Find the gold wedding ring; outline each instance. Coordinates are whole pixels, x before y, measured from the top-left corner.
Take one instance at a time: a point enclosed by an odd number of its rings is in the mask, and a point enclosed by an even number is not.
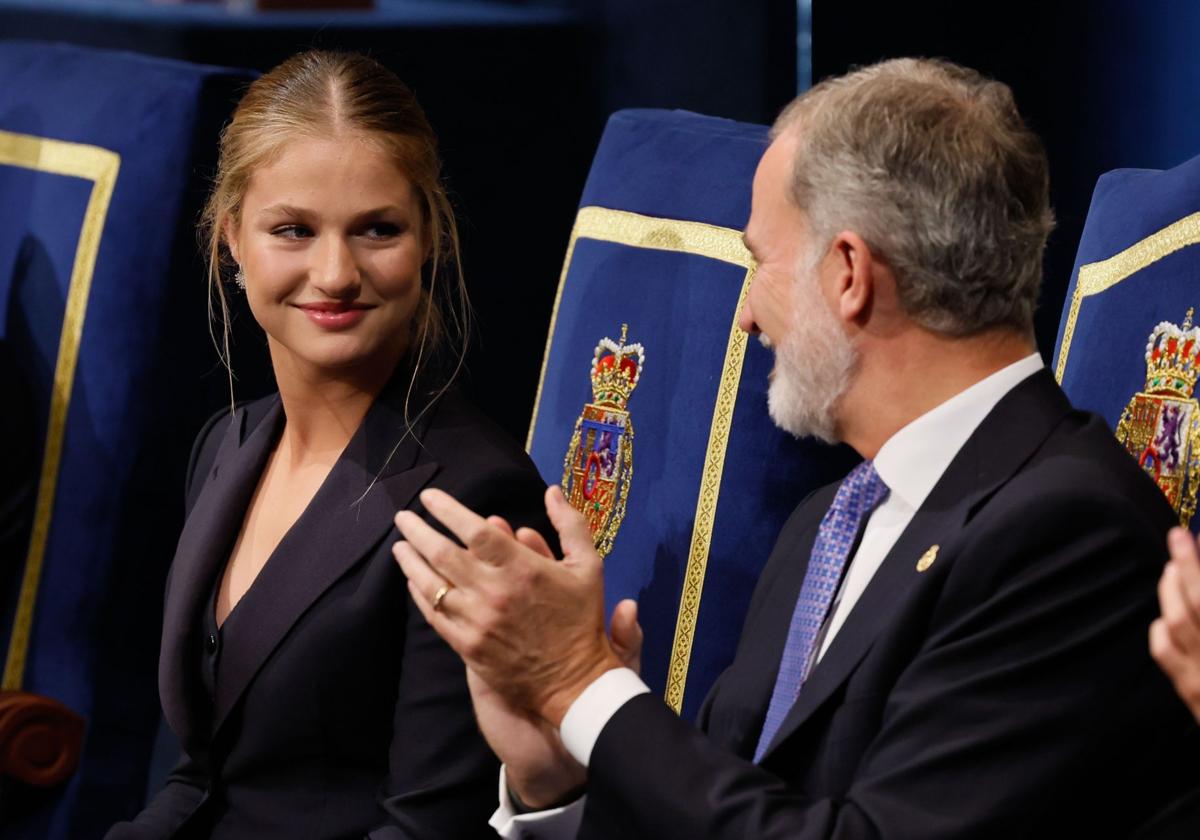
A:
[[[435,612],[440,610],[442,601],[453,587],[453,584],[447,582],[439,588],[433,597],[432,602],[432,608]]]

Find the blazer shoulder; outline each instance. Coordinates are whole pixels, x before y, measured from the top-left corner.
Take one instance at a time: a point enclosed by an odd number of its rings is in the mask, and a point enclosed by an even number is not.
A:
[[[514,472],[538,476],[537,469],[528,455],[512,437],[456,388],[452,388],[440,397],[423,440],[427,456],[438,462],[444,470],[469,479],[470,475],[485,476],[489,474]]]
[[[996,491],[974,506],[961,535],[961,558],[973,558],[963,569],[971,569],[972,587],[983,593],[1010,577],[1022,574],[1045,574],[1049,568],[1086,568],[1093,578],[1106,570],[1125,579],[1145,581],[1150,599],[1165,550],[1165,535],[1178,518],[1157,486],[1116,441],[1110,429],[1101,419],[1082,412],[1072,412],[1054,429],[1039,449]]]
[[[558,548],[556,534],[546,515],[543,498],[547,485],[529,456],[514,439],[457,390],[451,390],[442,396],[423,438],[424,458],[435,461],[440,469],[433,482],[468,507],[484,515],[498,514],[515,526],[530,526],[544,535],[557,553]]]
[[[1159,487],[1117,441],[1112,431],[1101,417],[1082,411],[1072,411],[1053,431],[1039,450],[1002,491],[1011,498],[1025,496],[1045,499],[1046,515],[1055,515],[1055,506],[1070,502],[1089,505],[1099,510],[1112,508],[1124,512],[1119,520],[1131,523],[1134,517],[1157,528],[1168,526],[1175,516]]]

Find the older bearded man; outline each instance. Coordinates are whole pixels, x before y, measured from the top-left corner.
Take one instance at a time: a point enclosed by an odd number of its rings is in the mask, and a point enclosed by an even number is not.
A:
[[[435,490],[421,500],[466,546],[461,548],[406,512],[396,552],[418,606],[469,665],[481,727],[507,766],[507,790],[493,823],[505,836],[573,834],[583,837],[720,838],[1125,836],[1198,775],[1184,743],[1197,729],[1145,650],[1170,507],[1097,418],[1073,411],[1036,354],[1031,329],[1050,217],[1045,155],[1002,85],[946,63],[899,59],[823,83],[788,106],[756,173],[746,242],[759,264],[740,323],[777,350],[768,404],[776,424],[794,433],[847,442],[865,459],[846,479],[804,500],[784,527],[754,595],[735,661],[713,688],[695,728],[673,716],[628,667],[638,646],[633,607],[622,603],[605,638],[600,566],[583,521],[552,488],[546,502],[566,556],[557,564],[540,538],[482,519]],[[515,816],[523,803],[544,813]]]

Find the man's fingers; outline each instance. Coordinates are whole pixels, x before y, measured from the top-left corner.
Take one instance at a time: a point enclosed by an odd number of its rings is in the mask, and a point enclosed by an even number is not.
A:
[[[399,511],[395,517],[395,523],[405,541],[437,572],[453,581],[462,581],[470,578],[469,574],[464,573],[464,569],[470,562],[470,558],[458,545],[436,530],[420,516],[410,511]]]
[[[405,575],[421,594],[423,600],[431,606],[434,599],[443,586],[453,587],[453,583],[432,570],[426,562],[410,544],[404,541],[398,541],[392,548],[393,554]],[[447,609],[447,599],[451,596],[443,595],[439,608],[443,610]]]
[[[582,515],[569,504],[559,487],[553,485],[546,490],[545,501],[548,516],[559,535],[560,543],[566,557],[586,556],[589,552],[594,553],[594,542],[586,521]]]
[[[430,488],[421,492],[420,497],[421,503],[432,516],[440,522],[464,544],[469,546],[482,530],[487,527],[486,520],[443,491],[435,488]]]
[[[408,589],[413,601],[427,622],[451,647],[457,653],[462,657],[465,641],[465,629],[459,627],[443,612],[433,610],[431,603],[410,577],[408,584]]]
[[[552,560],[556,559],[552,550],[540,532],[528,527],[522,527],[516,532],[515,537],[521,544],[541,555]]]
[[[1177,527],[1172,529],[1168,537],[1168,544],[1172,559],[1171,565],[1175,567],[1183,594],[1189,609],[1196,622],[1200,625],[1200,553],[1197,548],[1197,542],[1188,529]]]
[[[1175,645],[1165,619],[1160,617],[1152,623],[1149,630],[1149,645],[1152,656],[1168,676],[1179,694],[1195,717],[1200,721],[1200,669],[1195,658],[1187,655]]]
[[[1159,582],[1158,591],[1163,620],[1174,645],[1184,653],[1200,655],[1200,627],[1194,614],[1186,600],[1180,578],[1177,561],[1172,560],[1166,566]]]
[[[1149,645],[1152,656],[1159,665],[1174,679],[1177,672],[1186,661],[1186,657],[1177,649],[1172,640],[1164,618],[1158,618],[1149,627]]]
[[[488,524],[510,537],[515,537],[512,527],[503,517],[493,515],[486,518]]]
[[[631,599],[625,599],[618,603],[614,609],[610,623],[610,632],[613,648],[624,665],[636,672],[640,672],[640,659],[644,636],[637,618],[637,602]]]
[[[441,490],[430,488],[420,493],[420,498],[427,511],[439,521],[467,547],[474,558],[495,566],[500,565],[512,559],[514,544],[509,535],[492,526],[483,518]]]

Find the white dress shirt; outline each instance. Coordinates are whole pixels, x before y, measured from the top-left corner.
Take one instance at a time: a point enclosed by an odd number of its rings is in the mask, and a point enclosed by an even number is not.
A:
[[[1044,367],[1039,355],[1033,354],[986,377],[903,427],[884,443],[874,459],[875,469],[890,491],[868,519],[858,549],[849,560],[817,656],[819,662],[877,570],[964,443],[996,405],[1012,388]],[[601,731],[618,709],[635,696],[650,690],[631,669],[612,669],[587,687],[569,708],[559,729],[567,751],[586,767]],[[583,798],[565,807],[515,816],[501,769],[501,803],[490,823],[502,837],[547,840],[574,837],[582,817]]]

